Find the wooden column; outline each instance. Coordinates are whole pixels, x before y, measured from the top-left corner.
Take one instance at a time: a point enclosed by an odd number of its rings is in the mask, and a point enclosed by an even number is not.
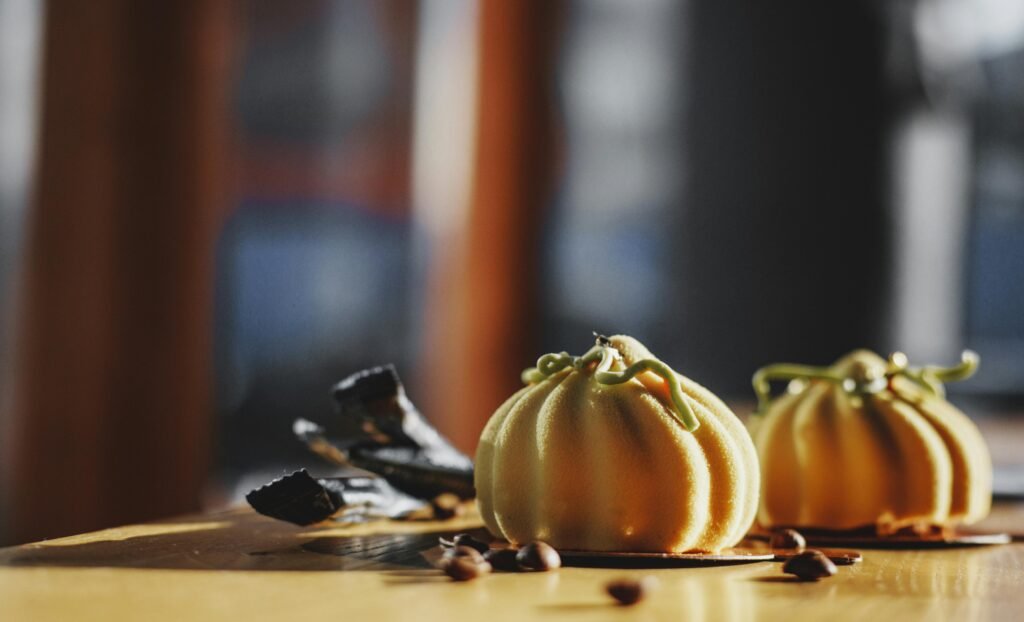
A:
[[[559,2],[483,0],[480,7],[476,150],[469,214],[456,248],[440,249],[442,264],[434,266],[427,325],[427,350],[425,354],[428,412],[462,449],[474,451],[481,429],[496,407],[520,386],[519,373],[536,360],[538,336],[537,315],[541,226],[545,204],[550,200],[553,154],[554,69],[556,62]]]
[[[213,249],[221,212],[225,206],[229,48],[233,26],[230,2],[100,0],[50,3],[46,11],[40,151],[34,205],[30,216],[16,360],[13,410],[7,420],[0,469],[5,475],[9,541],[35,540],[198,509],[209,462]]]

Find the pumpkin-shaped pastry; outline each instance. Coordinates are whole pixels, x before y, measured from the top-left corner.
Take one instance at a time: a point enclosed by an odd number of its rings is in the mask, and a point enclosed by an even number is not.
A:
[[[976,522],[988,513],[991,501],[992,466],[987,448],[976,426],[944,397],[943,382],[968,378],[978,365],[977,355],[965,351],[961,364],[950,368],[908,368],[906,356],[896,352],[888,361],[871,352],[862,350],[853,352],[826,369],[778,363],[757,371],[753,383],[761,401],[751,424],[762,472],[762,492],[758,521],[763,527],[796,526],[841,530],[873,527],[882,536],[905,528],[920,532]],[[769,380],[790,380],[788,393],[771,400]]]
[[[487,527],[493,534],[515,543],[543,540],[558,548],[595,551],[655,552],[716,551],[739,542],[756,515],[759,478],[756,453],[748,433],[732,412],[712,392],[676,373],[633,338],[600,336],[596,345],[580,358],[563,353],[546,355],[522,375],[527,385],[499,407],[483,430],[476,456],[475,478],[478,506]]]

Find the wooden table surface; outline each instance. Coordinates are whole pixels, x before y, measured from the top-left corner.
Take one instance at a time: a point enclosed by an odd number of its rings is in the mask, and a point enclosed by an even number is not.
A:
[[[565,568],[550,573],[496,574],[468,583],[453,583],[430,565],[438,553],[437,536],[480,527],[474,516],[443,522],[386,522],[348,526],[331,525],[300,528],[239,510],[114,529],[0,550],[0,620],[339,620],[517,620],[537,619],[617,620],[630,615],[643,619],[704,620],[1024,620],[1024,543],[984,547],[935,550],[865,550],[863,563],[839,568],[838,576],[816,583],[796,583],[785,578],[777,562],[699,568],[639,569]],[[659,585],[646,600],[633,607],[615,606],[602,589],[612,578],[655,576]],[[1024,506],[999,506],[988,525],[998,529],[1021,531],[1024,526]]]

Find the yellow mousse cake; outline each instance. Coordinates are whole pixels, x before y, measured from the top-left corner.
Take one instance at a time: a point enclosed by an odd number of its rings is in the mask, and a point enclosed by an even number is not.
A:
[[[971,376],[979,361],[973,353],[965,352],[961,363],[954,367],[909,368],[903,354],[893,354],[888,361],[869,351],[854,351],[826,369],[778,363],[762,369],[753,378],[761,403],[751,423],[762,472],[762,491],[758,522],[764,527],[790,526],[842,530],[872,527],[881,535],[907,528],[920,532],[976,522],[988,514],[991,502],[992,468],[988,450],[975,424],[945,399],[943,383]],[[771,400],[769,380],[791,380],[787,394]]]
[[[759,483],[757,456],[749,434],[729,408],[710,391],[672,370],[631,336],[599,337],[595,346],[580,358],[563,353],[546,355],[522,375],[527,385],[498,407],[482,433],[474,464],[478,507],[489,531],[514,543],[544,540],[557,548],[609,552],[714,552],[738,543],[752,523],[757,510]]]

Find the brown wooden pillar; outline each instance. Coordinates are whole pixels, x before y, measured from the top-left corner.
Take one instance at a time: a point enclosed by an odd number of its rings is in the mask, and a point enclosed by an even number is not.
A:
[[[209,462],[213,249],[222,211],[228,203],[225,191],[230,46],[234,26],[231,2],[98,0],[48,3],[46,12],[40,149],[34,205],[30,217],[17,341],[13,409],[6,420],[0,467],[5,479],[9,542],[37,539],[198,509]]]
[[[445,261],[435,268],[427,326],[426,379],[429,386],[428,411],[460,448],[473,451],[483,426],[496,407],[520,386],[519,373],[538,356],[538,301],[541,222],[546,204],[550,201],[553,158],[554,71],[556,62],[560,2],[483,0],[480,6],[475,158],[469,214],[456,251],[441,249]]]

